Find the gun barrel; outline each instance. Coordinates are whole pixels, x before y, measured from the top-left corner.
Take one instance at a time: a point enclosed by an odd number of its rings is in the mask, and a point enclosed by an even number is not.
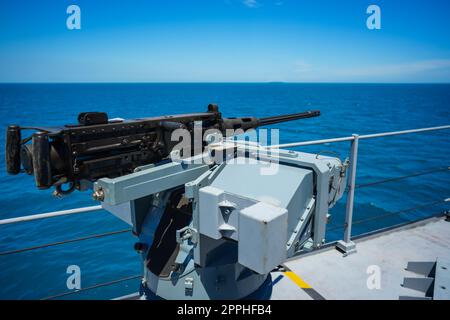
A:
[[[269,125],[273,124],[302,119],[320,116],[320,111],[318,110],[312,110],[314,111],[309,111],[298,113],[285,115],[268,117],[260,118],[259,121],[261,126]]]

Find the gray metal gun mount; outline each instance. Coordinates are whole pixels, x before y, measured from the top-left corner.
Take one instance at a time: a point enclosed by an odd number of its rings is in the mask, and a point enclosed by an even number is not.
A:
[[[204,153],[187,159],[177,160],[164,164],[139,167],[134,173],[116,178],[103,178],[94,183],[94,196],[101,201],[104,208],[131,225],[138,240],[134,248],[141,255],[145,270],[141,290],[142,298],[187,299],[239,299],[247,297],[266,298],[270,295],[271,280],[270,272],[287,259],[303,251],[318,248],[324,243],[329,209],[341,198],[346,186],[346,164],[337,158],[293,151],[267,149],[256,144],[224,140],[207,146]]]

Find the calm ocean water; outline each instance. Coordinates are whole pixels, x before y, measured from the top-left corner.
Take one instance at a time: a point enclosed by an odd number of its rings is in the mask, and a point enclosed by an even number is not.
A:
[[[297,112],[309,109],[321,109],[322,117],[279,125],[282,143],[345,136],[354,133],[362,134],[450,124],[450,85],[277,84],[266,84],[0,84],[0,125],[4,130],[8,124],[35,125],[56,125],[75,122],[79,111],[106,111],[110,117],[132,118],[170,114],[204,111],[208,103],[217,101],[224,116],[265,116]],[[138,255],[132,250],[134,239],[129,233],[68,244],[22,253],[0,256],[0,299],[36,299],[66,291],[66,270],[69,265],[80,265],[82,276],[82,287],[139,274],[142,270]],[[450,135],[448,131],[361,141],[358,169],[358,184],[450,165]],[[449,173],[442,172],[357,190],[354,221],[384,215],[450,197]],[[95,212],[0,227],[0,252],[115,230],[124,229],[128,226],[104,211]],[[1,184],[0,205],[0,219],[96,204],[90,198],[90,193],[75,193],[63,199],[51,197],[51,191],[38,191],[34,186],[33,178],[27,175],[9,176],[5,173],[4,152],[5,137],[3,131],[0,137],[0,180]],[[440,204],[405,213],[354,225],[354,233],[357,234],[430,215],[449,208]],[[67,298],[108,298],[135,292],[138,286],[135,280],[104,288],[87,291]],[[333,151],[346,158],[349,144],[342,143],[297,149],[312,152]],[[332,211],[331,229],[342,224],[345,205],[345,198]],[[341,235],[342,230],[336,229],[328,234],[329,241]]]

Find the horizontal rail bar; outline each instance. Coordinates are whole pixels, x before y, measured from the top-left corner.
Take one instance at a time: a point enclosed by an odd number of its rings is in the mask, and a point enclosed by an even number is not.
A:
[[[369,139],[383,137],[389,136],[400,135],[415,133],[425,132],[443,130],[450,129],[450,125],[446,125],[444,126],[433,127],[407,130],[381,133],[375,134],[362,135],[358,138],[363,139]]]
[[[97,205],[95,206],[91,206],[72,209],[57,211],[39,214],[11,218],[0,220],[0,225],[3,225],[16,223],[36,220],[48,218],[53,217],[68,215],[82,213],[97,211],[103,209],[101,205]]]
[[[0,256],[4,256],[19,253],[25,252],[32,251],[39,249],[51,247],[65,244],[70,243],[83,241],[87,240],[100,238],[104,237],[109,236],[130,232],[133,230],[131,229],[126,229],[122,230],[114,231],[100,234],[96,234],[82,237],[78,238],[69,239],[61,241],[50,243],[43,244],[24,248],[7,251],[0,252]]]
[[[401,135],[415,133],[434,131],[450,129],[450,125],[446,125],[442,126],[432,127],[399,131],[387,132],[374,134],[362,135],[359,136],[359,139],[370,139],[391,136]],[[350,141],[354,140],[354,136],[347,136],[349,137],[332,138],[330,139],[316,140],[299,142],[268,146],[266,148],[272,149],[276,149],[293,147],[302,146],[315,145],[329,143],[341,142]]]
[[[329,139],[317,140],[307,141],[292,143],[283,144],[277,145],[267,146],[267,148],[273,149],[277,149],[293,147],[302,146],[313,145],[329,143],[340,142],[350,141],[354,140],[354,136],[348,136],[350,137],[333,138]]]

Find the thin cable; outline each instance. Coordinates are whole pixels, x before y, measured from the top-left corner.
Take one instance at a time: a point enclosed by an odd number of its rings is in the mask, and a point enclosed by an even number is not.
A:
[[[450,166],[446,166],[448,167],[441,167],[424,171],[419,172],[411,174],[398,177],[390,178],[378,181],[372,182],[369,183],[356,185],[356,188],[362,188],[380,184],[390,182],[397,181],[413,177],[440,172],[450,172]]]
[[[13,250],[8,251],[0,252],[0,256],[2,256],[30,251],[38,249],[50,247],[64,244],[69,243],[77,242],[91,239],[104,237],[129,232],[132,230],[130,229],[125,229],[123,230],[115,231],[99,234],[92,235],[78,238],[70,239],[62,241],[44,244],[25,248]]]
[[[435,212],[432,214],[426,217],[422,217],[416,220],[414,220],[403,222],[397,224],[384,227],[380,229],[377,229],[366,232],[352,236],[352,239],[356,239],[372,235],[373,234],[377,234],[381,233],[401,227],[403,227],[425,221],[429,219],[446,217],[445,212],[439,211],[440,212]]]
[[[449,199],[443,199],[445,200],[441,200],[432,202],[414,207],[394,212],[381,215],[363,219],[358,220],[353,222],[352,226],[356,224],[361,224],[370,221],[381,219],[388,217],[406,213],[417,210],[418,209],[435,205],[440,204],[446,203],[450,201]],[[326,231],[331,231],[345,227],[346,227],[346,224],[342,224],[329,229]]]
[[[385,218],[391,216],[407,213],[423,208],[445,203],[449,201],[448,199],[444,199],[446,200],[441,200],[432,202],[414,207],[406,209],[391,213],[385,214],[378,216],[367,218],[359,220],[353,222],[353,225],[357,224],[366,223],[366,222]]]
[[[81,292],[87,291],[93,289],[112,285],[118,283],[126,281],[135,279],[140,278],[143,276],[141,275],[133,275],[135,276],[130,276],[123,278],[103,283],[98,284],[83,288],[79,289],[73,291],[65,292],[39,299],[42,300],[49,300],[61,297],[72,295]]]

